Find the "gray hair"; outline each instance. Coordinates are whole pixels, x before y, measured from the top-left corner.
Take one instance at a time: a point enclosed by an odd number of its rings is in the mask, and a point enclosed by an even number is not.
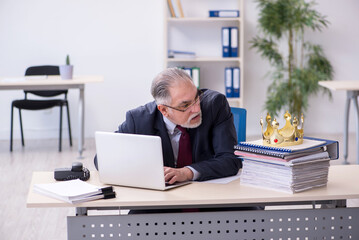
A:
[[[183,70],[178,68],[167,68],[161,72],[153,79],[151,87],[151,93],[155,100],[157,104],[169,104],[170,101],[171,103],[171,97],[168,89],[176,83],[182,81],[188,81],[192,82],[192,80],[190,76]]]

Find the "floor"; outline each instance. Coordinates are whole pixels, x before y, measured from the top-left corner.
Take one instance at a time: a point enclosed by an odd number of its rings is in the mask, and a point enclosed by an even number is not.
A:
[[[95,170],[93,163],[93,158],[95,154],[94,139],[86,139],[84,159],[78,159],[76,140],[71,148],[66,140],[63,141],[63,151],[59,154],[57,140],[31,140],[26,142],[26,147],[21,147],[21,141],[14,141],[14,149],[12,153],[9,152],[9,141],[0,141],[0,159],[1,163],[0,172],[0,183],[2,187],[0,198],[0,239],[17,239],[36,240],[40,239],[57,240],[63,240],[67,239],[66,215],[74,215],[74,209],[44,208],[31,209],[26,207],[26,200],[33,170],[34,171],[52,171],[56,168],[63,167],[70,167],[73,161],[80,161],[90,170]],[[356,155],[355,144],[355,135],[350,135],[349,160],[350,164],[355,164]],[[340,160],[332,161],[332,165],[340,164],[343,162],[342,157],[342,144],[340,144]],[[347,201],[349,206],[359,206],[359,199]],[[341,136],[327,136],[328,139],[336,139],[341,142]]]
[[[0,157],[1,161],[0,174],[0,185],[3,186],[0,196],[0,239],[25,239],[29,240],[48,239],[59,239],[63,240],[67,239],[66,215],[74,215],[74,209],[70,208],[60,209],[38,209],[32,209],[26,208],[26,200],[33,171],[52,171],[56,168],[63,167],[70,167],[73,161],[80,161],[90,170],[95,170],[93,163],[93,158],[95,154],[95,148],[93,139],[86,140],[84,159],[78,159],[77,144],[77,140],[70,149],[68,141],[63,140],[63,151],[58,153],[58,140],[30,140],[25,142],[26,146],[22,149],[20,141],[15,141],[13,152],[9,153],[9,141],[0,141]]]

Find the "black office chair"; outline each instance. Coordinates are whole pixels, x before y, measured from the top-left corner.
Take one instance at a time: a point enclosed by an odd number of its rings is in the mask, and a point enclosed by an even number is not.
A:
[[[20,100],[13,100],[11,108],[11,126],[10,147],[10,151],[14,150],[13,149],[13,113],[14,107],[19,109],[19,115],[21,134],[22,146],[24,146],[24,140],[21,110],[41,110],[51,108],[58,106],[60,107],[60,118],[59,141],[59,150],[61,153],[62,147],[62,107],[66,106],[67,110],[68,124],[69,138],[70,146],[72,146],[72,141],[70,121],[69,108],[68,104],[67,97],[68,90],[42,90],[40,91],[24,91],[25,94],[25,98]],[[44,66],[35,66],[27,68],[24,76],[43,75],[59,75],[59,66],[52,66],[46,65]],[[46,98],[47,97],[54,97],[59,95],[64,94],[64,99],[34,100],[28,99],[27,96],[29,93]]]

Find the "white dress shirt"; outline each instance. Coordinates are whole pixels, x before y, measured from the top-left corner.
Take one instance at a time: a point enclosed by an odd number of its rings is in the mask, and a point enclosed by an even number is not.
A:
[[[181,131],[175,127],[177,126],[177,125],[170,121],[170,120],[163,116],[163,119],[165,123],[169,137],[171,142],[174,158],[175,166],[177,166],[177,162],[179,147],[179,142],[181,134]],[[193,168],[189,166],[185,166],[188,168],[193,172],[193,179],[191,180],[195,180],[199,178],[200,174],[198,171]]]

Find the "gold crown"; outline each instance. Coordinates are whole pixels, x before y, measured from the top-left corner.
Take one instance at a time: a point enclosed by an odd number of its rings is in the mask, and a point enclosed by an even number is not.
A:
[[[304,131],[303,133],[304,120],[303,113],[301,119],[301,129],[298,129],[298,121],[295,116],[291,124],[291,115],[287,110],[284,116],[286,123],[282,129],[278,129],[280,124],[275,119],[271,123],[271,116],[267,112],[266,120],[267,124],[267,128],[265,132],[263,130],[263,120],[261,117],[260,121],[263,140],[263,145],[268,146],[282,147],[294,145],[298,145],[303,143],[303,139]]]

